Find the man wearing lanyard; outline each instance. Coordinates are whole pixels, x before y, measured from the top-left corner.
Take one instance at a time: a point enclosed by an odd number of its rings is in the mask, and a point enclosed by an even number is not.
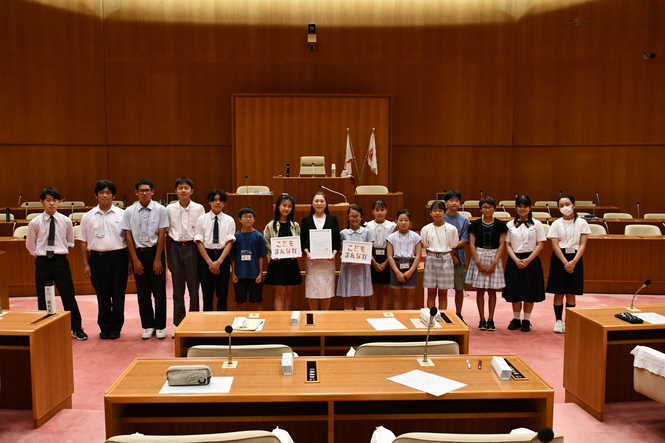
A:
[[[99,180],[94,188],[95,195],[99,205],[86,213],[81,220],[78,239],[83,243],[81,249],[85,275],[90,279],[97,295],[98,305],[98,316],[97,321],[100,328],[100,339],[119,339],[124,322],[125,294],[128,276],[130,271],[125,233],[121,228],[125,210],[112,205],[116,190],[114,183],[109,180]]]
[[[72,221],[67,217],[57,212],[61,199],[61,194],[57,189],[50,187],[42,191],[39,198],[45,209],[44,213],[29,222],[26,247],[31,255],[36,257],[35,263],[36,267],[35,274],[36,290],[39,310],[46,310],[45,286],[54,283],[60,293],[64,309],[70,311],[72,336],[80,340],[87,340],[89,336],[83,331],[81,316],[76,300],[71,271],[67,257],[70,248],[75,246],[74,235]]]
[[[169,225],[167,212],[165,207],[152,200],[154,192],[154,185],[152,181],[144,178],[137,181],[135,185],[136,194],[140,200],[126,210],[123,218],[122,227],[126,235],[126,240],[133,267],[136,283],[140,317],[144,331],[141,338],[145,340],[152,338],[153,334],[159,339],[166,338],[165,328],[166,324],[166,275],[163,268],[165,235]],[[154,296],[154,312],[152,301]]]
[[[186,284],[189,295],[190,301],[189,311],[199,311],[199,289],[198,264],[198,252],[194,240],[196,220],[206,212],[202,205],[192,201],[191,196],[194,191],[194,185],[192,179],[185,177],[179,177],[176,182],[175,190],[178,196],[179,200],[167,206],[167,211],[169,216],[168,243],[168,265],[171,272],[173,289],[173,323],[177,327],[185,317],[186,313],[184,297]]]

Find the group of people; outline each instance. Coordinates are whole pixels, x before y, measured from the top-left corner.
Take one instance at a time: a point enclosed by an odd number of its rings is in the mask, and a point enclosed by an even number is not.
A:
[[[385,201],[377,200],[372,205],[373,220],[365,223],[363,208],[352,204],[347,211],[347,227],[340,230],[338,219],[329,212],[326,194],[317,191],[312,198],[310,213],[299,224],[294,220],[295,202],[292,196],[281,193],[276,202],[274,216],[261,233],[253,228],[256,215],[252,207],[243,207],[238,214],[241,229],[236,232],[236,221],[223,211],[228,196],[218,188],[208,192],[209,211],[191,199],[195,186],[190,178],[180,177],[174,186],[179,200],[165,207],[152,200],[155,185],[147,178],[135,182],[137,202],[125,210],[112,205],[117,188],[110,180],[99,180],[94,189],[98,205],[83,216],[79,230],[85,274],[91,279],[99,303],[98,320],[101,339],[119,339],[124,322],[125,292],[128,274],[134,274],[144,339],[166,339],[166,276],[164,266],[167,254],[173,287],[173,322],[177,327],[186,315],[185,288],[189,293],[189,311],[200,311],[199,296],[200,285],[204,311],[212,311],[215,296],[218,310],[227,310],[229,279],[234,282],[236,309],[243,310],[249,300],[252,309],[261,309],[263,284],[275,286],[274,310],[289,310],[293,288],[303,282],[297,258],[271,256],[271,239],[278,237],[299,237],[306,268],[305,293],[310,309],[328,309],[334,295],[343,297],[345,310],[363,310],[367,304],[370,309],[389,309],[391,295],[394,309],[414,309],[418,266],[425,255],[423,286],[427,291],[427,307],[434,306],[439,295],[439,308],[447,309],[447,290],[455,289],[455,310],[461,320],[465,283],[476,288],[481,330],[495,330],[494,317],[497,289],[513,307],[514,317],[507,329],[529,332],[531,325],[529,318],[535,303],[545,300],[545,290],[554,293],[555,332],[566,332],[562,317],[564,297],[568,308],[575,306],[575,296],[583,293],[583,255],[590,227],[574,211],[574,197],[566,195],[559,198],[559,207],[564,216],[553,223],[549,235],[554,250],[546,289],[539,254],[546,239],[542,224],[531,217],[531,201],[525,194],[515,201],[517,216],[507,223],[494,218],[495,202],[490,196],[479,200],[482,217],[472,222],[460,213],[461,193],[452,190],[429,207],[432,221],[417,234],[411,228],[411,215],[407,209],[397,211],[395,222],[388,220]],[[26,246],[36,260],[36,283],[39,309],[46,309],[45,286],[54,282],[60,293],[64,308],[71,312],[72,335],[81,341],[88,338],[82,327],[66,253],[75,244],[71,219],[57,212],[61,197],[56,188],[47,188],[39,195],[45,212],[30,222]],[[345,241],[371,243],[371,264],[343,262],[335,285],[335,258]],[[330,256],[313,255],[310,232],[323,229],[330,233]],[[505,247],[509,256],[504,275],[501,257]],[[467,273],[465,247],[468,243],[471,255]],[[488,313],[485,317],[485,291],[488,295]],[[264,282],[263,273],[266,256],[268,261]]]

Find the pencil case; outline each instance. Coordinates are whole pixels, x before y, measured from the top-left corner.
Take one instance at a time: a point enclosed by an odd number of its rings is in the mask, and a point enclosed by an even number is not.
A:
[[[212,376],[212,371],[210,367],[205,365],[178,365],[169,367],[166,372],[167,379],[169,386],[207,385],[208,385]]]

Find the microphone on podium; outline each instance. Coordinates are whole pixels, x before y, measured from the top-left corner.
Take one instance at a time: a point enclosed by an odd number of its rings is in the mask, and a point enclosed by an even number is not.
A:
[[[245,176],[246,188],[246,194],[249,194],[248,176],[248,175]]]
[[[238,362],[232,360],[232,352],[231,337],[233,330],[233,326],[229,325],[228,324],[225,328],[225,332],[229,334],[229,342],[228,359],[222,366],[222,368],[236,368]]]
[[[637,219],[640,219],[640,203],[639,201],[636,203],[637,207],[637,215],[638,215]]]
[[[530,443],[547,443],[551,442],[554,438],[554,433],[552,429],[548,427],[542,427],[533,438]]]
[[[348,205],[348,201],[345,195],[339,192],[333,190],[325,186],[321,185],[318,186],[330,192],[340,195],[344,198],[344,203]]]
[[[20,193],[19,196],[18,203],[18,207],[20,207],[22,198],[22,193]]]
[[[434,306],[430,308],[430,315],[428,323],[428,327],[424,352],[423,358],[418,360],[421,366],[434,366],[434,363],[428,360],[427,354],[429,337],[431,329],[434,325],[435,317],[438,313],[438,309]]]
[[[546,204],[546,208],[550,218],[551,218],[551,216],[550,205],[548,204]]]
[[[647,286],[651,284],[651,279],[646,279],[648,280],[645,280],[641,287],[636,291],[631,301],[631,306],[626,308],[627,309],[631,311],[639,312],[641,310],[634,308],[634,302],[635,298],[640,291]]]
[[[595,193],[597,201],[596,199],[596,201],[598,206],[600,206],[599,197],[599,193],[597,190]]]

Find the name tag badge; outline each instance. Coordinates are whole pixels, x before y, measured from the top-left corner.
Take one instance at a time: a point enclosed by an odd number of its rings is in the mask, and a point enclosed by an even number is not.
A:
[[[219,243],[214,243],[212,244],[210,249],[222,249],[222,245]]]
[[[386,250],[384,249],[375,249],[375,252],[376,256],[385,256],[386,254]]]
[[[251,250],[241,250],[241,261],[251,261],[251,259],[252,255]]]
[[[139,237],[139,241],[142,243],[146,243],[149,242],[149,236],[147,235],[140,235]]]
[[[45,251],[49,252],[50,251],[54,252],[55,250],[55,246],[53,245],[48,245],[45,247]]]
[[[190,239],[188,233],[180,233],[178,237],[179,237],[179,241],[189,241]]]
[[[100,230],[96,230],[95,233],[95,237],[98,238],[104,238],[105,236],[105,232]]]
[[[576,252],[577,251],[573,248],[566,248],[565,251],[566,254],[575,254]]]
[[[402,270],[407,270],[411,267],[410,266],[409,262],[400,262],[399,265],[399,269]]]
[[[530,247],[524,247],[521,252],[524,253],[529,253],[533,251],[534,250]]]

